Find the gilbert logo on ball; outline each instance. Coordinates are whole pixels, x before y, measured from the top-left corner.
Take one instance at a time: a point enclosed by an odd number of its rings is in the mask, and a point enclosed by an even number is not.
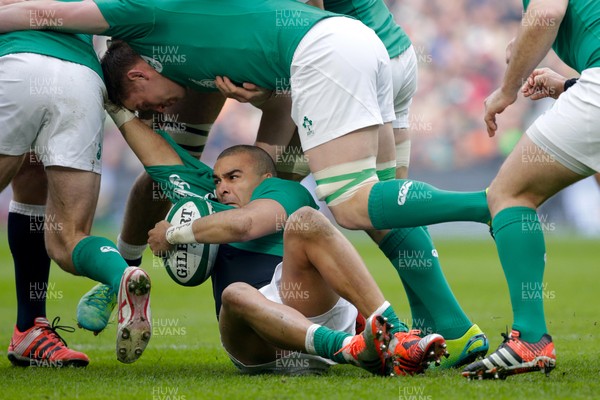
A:
[[[196,243],[192,244],[182,244],[176,245],[176,250],[162,257],[168,274],[176,283],[185,286],[196,286],[201,284],[208,279],[212,271],[218,249],[218,244],[207,244]],[[171,209],[167,215],[167,219],[171,224],[176,225],[187,223],[214,213],[211,203],[201,198],[185,198],[176,203]]]

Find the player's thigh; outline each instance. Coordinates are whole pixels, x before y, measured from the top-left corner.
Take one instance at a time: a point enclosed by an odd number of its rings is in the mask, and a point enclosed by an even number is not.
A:
[[[283,304],[287,305],[299,311],[307,317],[320,315],[331,309],[337,303],[339,296],[324,279],[318,268],[325,268],[333,262],[328,244],[335,240],[335,228],[321,212],[309,207],[304,207],[291,215],[286,223],[284,237],[284,251],[283,262],[276,268],[273,278]]]
[[[567,186],[579,180],[584,178],[563,165],[543,149],[538,146],[525,134],[503,164],[488,190],[488,202],[493,216],[502,209],[509,207],[521,206],[536,208],[553,195]]]
[[[395,144],[394,131],[391,123],[387,123],[379,127],[378,136],[378,148],[377,157],[376,161],[379,169],[380,165],[384,163],[389,163],[394,162],[391,165],[395,166],[396,155],[395,148]]]
[[[46,203],[47,191],[47,179],[43,164],[37,158],[34,153],[27,153],[24,158],[24,161],[19,170],[12,180],[11,185],[13,192],[13,200],[19,203],[37,205],[43,205]]]
[[[411,143],[409,129],[399,128],[394,128],[395,149],[396,153],[396,179],[406,179],[408,176],[408,171],[410,163]]]
[[[222,343],[227,352],[238,367],[237,361],[243,364],[252,365],[270,362],[276,360],[277,349],[262,338],[256,332],[245,319],[252,313],[251,308],[256,304],[267,301],[264,295],[254,288],[246,284],[239,283],[230,286],[225,291],[222,299],[223,303],[219,317],[219,327]]]

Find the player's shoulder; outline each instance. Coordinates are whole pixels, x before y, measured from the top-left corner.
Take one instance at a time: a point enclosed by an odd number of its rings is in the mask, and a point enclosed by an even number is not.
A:
[[[306,188],[298,182],[279,178],[275,177],[271,177],[266,179],[261,182],[257,188],[265,189],[286,191],[295,190],[304,191],[308,192]]]

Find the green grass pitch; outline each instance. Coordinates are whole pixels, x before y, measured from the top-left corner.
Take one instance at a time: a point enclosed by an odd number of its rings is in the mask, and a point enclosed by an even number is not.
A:
[[[84,369],[13,368],[4,354],[0,360],[0,399],[34,398],[39,399],[214,399],[324,399],[383,398],[407,400],[469,399],[574,398],[600,398],[600,349],[595,343],[600,334],[600,312],[598,286],[600,279],[598,242],[570,239],[554,239],[547,242],[548,262],[545,279],[546,311],[549,328],[557,349],[558,365],[549,378],[540,373],[511,377],[504,381],[467,381],[455,371],[430,372],[418,377],[383,378],[373,376],[353,366],[336,366],[324,377],[241,376],[232,365],[220,345],[209,284],[194,288],[177,287],[147,254],[144,265],[153,280],[152,315],[155,333],[143,357],[133,365],[120,364],[115,357],[115,322],[98,337],[78,329],[76,333],[63,335],[69,345],[88,354],[92,362]],[[492,240],[438,240],[437,246],[445,272],[457,297],[467,313],[488,335],[493,349],[502,341],[500,335],[512,321],[507,289]],[[75,310],[78,298],[93,285],[92,281],[70,275],[53,266],[51,273],[47,306],[49,320],[59,314],[62,324],[75,326]],[[376,279],[402,319],[409,317],[408,308],[399,279],[387,261],[367,240],[357,240],[356,244]],[[7,349],[14,324],[16,309],[13,269],[5,235],[0,236],[0,345]]]

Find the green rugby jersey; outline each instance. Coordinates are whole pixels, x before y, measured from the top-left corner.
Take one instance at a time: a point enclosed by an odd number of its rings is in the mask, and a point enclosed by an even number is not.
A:
[[[552,47],[562,61],[580,73],[587,68],[600,67],[600,3],[596,0],[569,0],[567,10]],[[525,18],[523,24],[531,24],[536,23],[532,15],[529,19]],[[526,10],[529,4],[530,0],[523,0],[524,9]],[[548,21],[549,25],[554,21]]]
[[[19,31],[8,33],[0,34],[0,57],[11,54],[20,53],[33,53],[52,57],[86,66],[95,72],[102,78],[102,71],[96,54],[93,48],[91,35],[73,34],[50,31]],[[33,21],[45,18],[51,18],[40,11],[38,15],[33,13],[30,17]]]
[[[212,169],[205,164],[190,155],[173,141],[168,134],[162,131],[158,131],[178,153],[185,165],[173,166],[156,166],[146,167],[146,170],[164,194],[174,203],[184,197],[202,197],[211,202],[215,212],[224,211],[235,207],[223,204],[210,199],[215,189]],[[269,178],[260,183],[253,192],[250,201],[261,199],[271,199],[277,201],[285,210],[288,216],[303,206],[308,206],[319,209],[307,189],[297,182],[273,178]],[[279,256],[283,256],[283,228],[285,221],[281,221],[281,231],[251,241],[235,243],[230,243],[231,246],[248,251]]]
[[[395,23],[393,16],[385,4],[383,0],[324,0],[324,4],[325,10],[340,14],[348,15],[356,18],[375,31],[378,36],[385,45],[391,59],[403,53],[411,45],[411,41],[402,28]]]
[[[104,34],[125,41],[160,73],[179,84],[199,90],[216,90],[214,80],[216,76],[227,76],[235,82],[251,82],[268,89],[288,89],[290,85],[290,66],[297,45],[311,27],[321,19],[336,15],[307,5],[288,0],[264,0],[257,2],[246,0],[94,0],[110,27]]]

